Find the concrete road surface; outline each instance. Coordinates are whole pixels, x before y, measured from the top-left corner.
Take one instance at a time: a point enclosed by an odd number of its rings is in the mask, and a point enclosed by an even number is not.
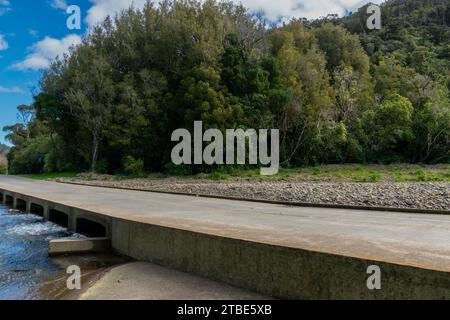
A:
[[[443,271],[450,271],[450,215],[432,215],[333,209],[305,208],[249,202],[235,201],[141,192],[60,184],[55,182],[36,181],[23,178],[0,176],[0,188],[75,207],[119,218],[202,233],[275,245],[348,256],[370,260],[387,262]]]

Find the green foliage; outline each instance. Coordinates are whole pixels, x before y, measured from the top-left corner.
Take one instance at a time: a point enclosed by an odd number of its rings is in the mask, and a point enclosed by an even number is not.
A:
[[[370,143],[367,147],[370,148],[372,158],[388,161],[397,161],[402,160],[402,150],[410,143],[414,136],[412,126],[413,107],[410,101],[406,98],[396,94],[387,99],[385,102],[379,105],[373,110],[368,111],[364,116],[364,125],[368,134]]]
[[[235,178],[242,178],[264,180],[280,180],[287,181],[291,180],[300,181],[340,181],[364,183],[389,182],[450,182],[450,165],[436,165],[430,166],[422,165],[395,164],[391,165],[329,165],[312,167],[290,168],[282,168],[277,175],[263,177],[259,175],[259,170],[235,168],[231,169],[215,171],[207,176],[210,180],[229,180]]]
[[[315,30],[315,35],[317,39],[319,47],[327,55],[327,68],[329,72],[334,72],[332,71],[341,66],[349,66],[358,73],[362,75],[368,73],[369,69],[369,59],[366,53],[360,44],[359,36],[351,34],[341,26],[337,26],[330,23],[326,23]]]
[[[89,33],[71,54],[55,61],[41,79],[41,91],[30,106],[18,106],[20,122],[4,128],[8,141],[14,145],[8,157],[11,171],[17,173],[90,170],[102,173],[124,173],[132,175],[164,171],[179,175],[212,172],[211,177],[222,178],[233,174],[218,168],[172,166],[170,160],[172,131],[179,128],[192,129],[194,121],[202,119],[205,129],[260,128],[280,128],[282,164],[287,167],[332,163],[409,162],[434,163],[450,161],[450,112],[449,1],[391,0],[383,4],[383,30],[367,32],[365,25],[367,15],[364,8],[342,19],[293,20],[279,27],[267,27],[244,8],[230,2],[164,1],[157,5],[148,4],[142,11],[131,7],[114,18],[108,18]],[[377,181],[381,178],[374,172],[360,178],[365,181]]]
[[[108,172],[109,167],[109,163],[107,159],[102,159],[98,161],[95,168],[95,172],[99,174],[107,174]]]
[[[226,173],[214,171],[208,175],[208,178],[212,180],[226,180],[230,178],[230,175]]]
[[[136,177],[145,175],[144,174],[144,164],[143,160],[137,159],[131,156],[127,156],[124,161],[124,171],[127,175],[132,176],[136,176]]]
[[[48,136],[39,136],[41,137],[32,138],[24,142],[21,148],[13,148],[8,155],[10,169],[10,173],[15,174],[22,173],[20,174],[41,173],[44,171],[45,161],[46,154],[50,152],[50,146],[51,142]]]
[[[70,170],[74,170],[74,166],[70,161],[66,154],[64,154],[62,146],[63,142],[56,137],[51,137],[47,135],[42,135],[28,139],[22,146],[12,148],[8,155],[10,172],[12,174],[25,174],[38,173],[61,172]]]
[[[73,178],[77,176],[77,173],[73,172],[59,172],[57,173],[50,173],[36,174],[28,175],[27,177],[31,179],[38,180],[52,180],[60,178]]]

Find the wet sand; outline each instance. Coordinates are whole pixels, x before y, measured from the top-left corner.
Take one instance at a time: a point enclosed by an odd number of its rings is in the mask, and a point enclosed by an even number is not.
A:
[[[130,260],[111,254],[96,254],[94,255],[85,255],[63,256],[51,259],[61,268],[60,272],[56,273],[51,276],[46,278],[44,282],[41,283],[39,290],[41,296],[48,300],[66,300],[76,299],[82,291],[81,292],[67,290],[67,280],[70,275],[65,272],[69,266],[75,265],[80,267],[82,275],[81,282],[82,286],[82,290],[92,286],[111,268],[127,263]]]
[[[112,267],[103,272],[97,272],[83,280],[83,289],[79,291],[73,291],[65,295],[62,299],[77,300],[266,300],[270,298],[200,277],[166,268],[161,267],[150,263],[138,262],[132,262]]]

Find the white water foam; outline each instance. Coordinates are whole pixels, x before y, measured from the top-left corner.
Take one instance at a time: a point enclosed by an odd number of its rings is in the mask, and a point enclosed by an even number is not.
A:
[[[39,222],[41,223],[26,224],[22,224],[11,227],[5,232],[8,234],[12,234],[20,236],[32,236],[45,235],[49,235],[57,233],[66,232],[66,229],[53,223],[49,222]]]

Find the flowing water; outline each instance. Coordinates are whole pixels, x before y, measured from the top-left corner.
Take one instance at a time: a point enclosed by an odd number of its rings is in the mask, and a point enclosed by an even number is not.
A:
[[[10,211],[8,208],[0,205],[0,299],[38,299],[43,298],[39,289],[40,285],[47,279],[54,275],[61,273],[61,268],[52,260],[48,256],[48,242],[53,239],[61,238],[69,236],[67,230],[52,223],[44,220],[38,216]]]
[[[66,268],[73,265],[79,266],[82,271],[82,283],[83,289],[107,271],[110,267],[125,263],[127,259],[106,253],[102,254],[91,254],[59,257],[53,259],[48,256],[48,244],[50,240],[69,237],[74,238],[86,238],[81,235],[69,233],[66,229],[35,215],[22,213],[8,208],[0,204],[0,300],[30,300],[53,299],[77,299],[77,292],[68,292],[66,284],[67,277]]]

